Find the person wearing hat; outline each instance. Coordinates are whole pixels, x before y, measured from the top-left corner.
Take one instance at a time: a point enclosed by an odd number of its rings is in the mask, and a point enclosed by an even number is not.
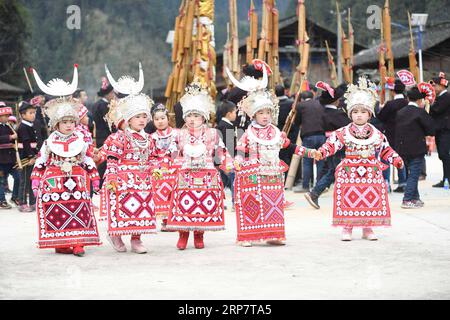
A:
[[[12,114],[12,108],[8,107],[5,103],[0,101],[0,209],[11,209],[11,205],[7,201],[5,195],[5,186],[7,183],[7,177],[10,173],[14,177],[18,177],[18,173],[14,168],[17,162],[14,144],[17,138],[17,134],[8,123],[8,119]],[[18,191],[19,183],[13,183],[14,185],[11,199],[15,202],[15,199],[18,199]],[[17,181],[18,182],[18,178],[13,180]]]
[[[443,166],[443,180],[432,186],[442,188],[446,179],[450,182],[450,95],[447,90],[448,88],[448,81],[442,71],[438,77],[433,78],[430,82],[434,88],[436,93],[436,98],[430,109],[430,115],[433,119],[435,123],[436,134],[435,137],[439,158],[442,162]]]
[[[331,96],[329,92],[325,89],[323,89],[320,99],[307,99],[303,100],[296,106],[297,110],[293,125],[294,130],[300,130],[300,136],[302,140],[302,145],[308,148],[315,149],[319,148],[326,140],[325,132],[322,119],[325,110],[324,106],[327,105],[332,104],[339,100],[339,96]],[[305,193],[310,191],[311,181],[314,186],[313,177],[313,169],[314,163],[316,164],[317,172],[316,182],[321,178],[325,161],[320,161],[314,162],[314,159],[304,158],[302,161],[302,184],[294,187],[293,190],[296,193]],[[307,94],[306,92],[301,94]]]
[[[266,242],[272,245],[284,245],[286,239],[284,212],[286,205],[284,190],[284,173],[289,168],[279,157],[280,150],[287,148],[294,154],[304,157],[313,155],[313,150],[298,146],[291,142],[285,132],[281,132],[276,125],[279,111],[278,99],[266,89],[260,89],[250,93],[241,101],[239,108],[247,114],[252,121],[248,128],[237,143],[236,170],[235,188],[237,228],[237,243],[245,247],[249,247],[256,242]]]
[[[333,132],[327,140],[325,144],[318,149],[316,155],[316,160],[320,160],[333,155],[345,147],[345,157],[338,166],[335,175],[336,179],[333,198],[333,226],[343,227],[341,241],[352,241],[352,229],[360,226],[363,230],[362,238],[369,240],[378,240],[371,228],[391,225],[391,219],[386,182],[381,171],[387,166],[378,160],[378,156],[382,159],[399,168],[403,167],[403,162],[401,158],[390,146],[385,136],[369,122],[373,114],[378,97],[375,85],[363,76],[358,79],[358,85],[350,84],[344,96],[346,100],[348,116],[352,121],[350,124]]]
[[[384,132],[388,141],[391,146],[395,149],[395,136],[396,116],[397,112],[403,108],[408,104],[408,100],[406,99],[404,94],[405,90],[405,86],[401,80],[392,78],[391,80],[387,82],[387,88],[391,91],[394,96],[393,100],[387,101],[381,108],[377,115],[378,120],[382,122],[385,130]],[[398,170],[398,184],[397,188],[392,191],[401,193],[403,192],[406,184],[406,168]],[[385,178],[389,180],[390,174],[390,168],[385,170],[386,175]]]
[[[37,149],[40,150],[44,141],[49,137],[50,131],[48,124],[49,120],[48,116],[44,113],[44,106],[46,102],[44,94],[41,91],[35,95],[29,102],[31,104],[36,107],[36,116],[33,125],[36,130],[37,136]]]
[[[172,128],[169,124],[168,110],[163,104],[159,104],[152,107],[151,113],[152,117],[152,121],[156,131],[150,135],[155,147],[156,167],[153,171],[154,183],[154,198],[156,215],[162,219],[161,231],[166,232],[167,219],[171,205],[171,197],[176,181],[176,168],[173,167],[173,160],[177,157],[178,149],[176,142],[178,130]]]
[[[343,102],[343,97],[348,86],[344,84],[337,87],[334,94],[339,99],[335,101],[324,105],[325,109],[322,119],[326,136],[329,137],[331,133],[347,125],[351,122],[345,111],[343,111],[345,102]],[[321,209],[318,202],[320,196],[325,190],[331,186],[335,179],[335,172],[336,168],[345,156],[345,150],[340,150],[335,155],[331,156],[326,159],[326,172],[318,181],[314,188],[309,192],[305,193],[305,197],[311,206],[317,209]],[[324,99],[318,98],[321,103],[325,103]]]
[[[243,77],[239,82],[245,86],[235,86],[227,93],[226,98],[229,101],[233,102],[237,106],[242,99],[252,90],[251,85],[249,87],[244,84],[248,83],[250,84],[256,80],[261,80],[263,77],[263,68],[266,70],[269,77],[272,72],[270,66],[262,60],[258,59],[253,59],[251,63],[248,63],[242,66],[242,71]],[[250,119],[246,115],[241,113],[236,118],[234,125],[239,128],[238,133],[238,140],[243,132],[247,128],[250,123]]]
[[[423,163],[425,160],[425,154],[427,153],[426,136],[433,136],[435,131],[433,120],[423,107],[426,93],[420,91],[416,85],[407,91],[407,96],[409,101],[408,105],[398,111],[395,120],[395,142],[396,150],[400,155],[404,161],[408,174],[403,201],[401,207],[407,209],[413,209],[423,207],[424,203],[420,198],[418,187],[418,183]]]
[[[215,159],[228,171],[232,168],[232,160],[221,138],[218,130],[208,127],[207,123],[215,109],[214,103],[206,87],[202,83],[194,82],[186,87],[185,93],[180,100],[183,110],[183,115],[186,126],[179,131],[176,140],[178,151],[178,157],[174,164],[179,166],[177,173],[177,178],[172,195],[172,204],[167,221],[166,229],[179,231],[179,238],[176,246],[180,250],[186,250],[190,232],[194,232],[194,245],[196,249],[204,249],[204,232],[209,231],[219,231],[225,229],[224,212],[224,191],[219,171],[215,168]]]
[[[120,77],[118,81],[114,79],[105,65],[105,70],[110,83],[121,98],[113,101],[123,120],[125,129],[112,134],[112,138],[103,147],[107,160],[107,166],[103,188],[110,190],[104,194],[108,197],[102,203],[102,211],[106,211],[108,219],[108,236],[111,244],[116,251],[122,253],[128,251],[122,239],[123,236],[130,236],[131,251],[138,254],[145,254],[147,250],[141,238],[142,235],[156,233],[156,216],[153,192],[153,179],[151,173],[155,148],[151,136],[143,130],[151,119],[151,109],[154,104],[153,100],[142,92],[144,85],[143,67],[139,64],[139,81],[129,76]]]
[[[293,105],[294,100],[286,96],[285,87],[282,85],[276,85],[275,90],[275,94],[279,100],[279,106],[280,106],[278,119],[277,123],[277,127],[282,130],[285,124]],[[292,157],[292,153],[285,149],[280,151],[280,159],[284,161],[285,163],[289,165],[291,161]],[[289,139],[293,141],[296,140],[298,133],[298,127],[292,127],[289,133]]]
[[[54,248],[57,254],[71,254],[81,257],[86,253],[83,247],[101,245],[91,199],[86,181],[91,180],[95,192],[99,190],[99,176],[93,159],[87,155],[88,146],[82,134],[76,130],[79,118],[80,103],[71,97],[77,87],[78,79],[78,68],[75,64],[72,84],[59,79],[54,79],[45,85],[33,68],[33,74],[40,89],[45,93],[54,97],[45,104],[45,111],[49,118],[49,125],[53,131],[43,145],[38,155],[31,176],[32,188],[37,198],[38,232],[38,245],[40,249]]]
[[[116,95],[113,87],[105,77],[103,77],[101,87],[97,94],[100,98],[94,105],[92,108],[92,118],[94,122],[94,136],[95,148],[100,149],[104,143],[106,139],[111,133],[115,131],[115,128],[110,128],[105,118],[105,117],[109,110],[109,106],[110,102],[114,99]],[[104,175],[106,168],[106,163],[103,163],[98,166],[98,170],[101,178],[101,186],[103,185]]]
[[[24,212],[34,212],[36,208],[35,206],[36,200],[33,193],[31,183],[31,174],[38,153],[37,144],[37,133],[34,124],[36,116],[36,107],[28,102],[24,101],[20,104],[19,110],[22,120],[17,130],[18,138],[18,147],[21,161],[24,163],[20,173],[19,196],[19,211]]]

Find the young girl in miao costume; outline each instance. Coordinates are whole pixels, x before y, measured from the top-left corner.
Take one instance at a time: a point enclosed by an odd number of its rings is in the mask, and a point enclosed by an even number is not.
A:
[[[314,151],[291,143],[284,132],[280,132],[276,125],[279,107],[277,98],[271,93],[265,89],[267,85],[267,71],[264,67],[262,81],[245,78],[239,82],[229,73],[230,78],[236,86],[250,93],[237,106],[253,120],[237,144],[237,154],[235,163],[236,173],[235,187],[237,226],[237,241],[240,245],[248,247],[254,242],[265,241],[270,244],[277,245],[284,245],[285,235],[284,208],[284,173],[288,167],[284,162],[279,159],[279,152],[281,148],[292,148],[297,155],[310,157],[314,156]]]
[[[224,191],[219,171],[215,168],[214,157],[221,163],[225,170],[232,168],[232,160],[217,130],[208,127],[207,122],[210,118],[210,114],[214,109],[214,104],[205,87],[195,82],[186,88],[186,92],[180,101],[183,111],[183,115],[186,125],[179,133],[176,140],[179,152],[178,160],[180,167],[177,173],[177,180],[172,196],[172,207],[169,213],[166,229],[179,231],[179,240],[176,247],[182,251],[186,248],[190,231],[194,231],[194,242],[195,248],[200,249],[204,248],[203,236],[205,231],[213,231],[224,230]]]
[[[31,175],[33,191],[37,194],[37,205],[39,236],[38,244],[40,248],[55,248],[56,253],[73,254],[79,256],[85,255],[84,246],[101,244],[94,215],[89,191],[87,187],[87,181],[88,175],[92,181],[94,191],[98,191],[99,185],[99,176],[93,159],[87,155],[88,145],[84,140],[84,135],[75,129],[79,121],[79,112],[81,105],[69,96],[77,89],[78,79],[77,65],[75,66],[73,80],[71,84],[55,78],[46,85],[42,82],[35,70],[33,71],[37,84],[43,92],[56,98],[46,103],[46,113],[50,119],[50,126],[54,130],[42,146]]]
[[[115,133],[104,148],[107,159],[107,170],[105,174],[104,188],[108,189],[106,202],[102,203],[107,207],[103,209],[108,212],[108,235],[115,250],[119,252],[126,252],[127,248],[122,240],[121,235],[131,235],[131,251],[140,254],[148,252],[141,241],[141,234],[156,233],[156,223],[153,197],[151,173],[151,159],[154,147],[150,135],[145,132],[144,128],[151,119],[150,112],[153,102],[147,95],[140,93],[144,86],[143,70],[139,64],[139,81],[135,81],[132,77],[126,76],[121,78],[116,82],[106,67],[106,73],[111,84],[118,93],[126,96],[117,101],[118,112],[123,116],[125,130]]]
[[[111,132],[113,127],[117,128],[117,131],[109,135],[100,149],[94,154],[93,158],[97,166],[107,160],[107,154],[109,149],[115,144],[111,143],[117,139],[118,135],[122,134],[126,126],[124,121],[123,116],[120,112],[117,107],[117,98],[112,99],[109,105],[109,110],[105,117]],[[100,210],[99,221],[106,221],[108,217],[108,202],[110,198],[109,192],[111,192],[111,188],[102,187],[100,191]]]
[[[399,155],[390,147],[386,138],[382,133],[369,123],[370,118],[374,115],[374,110],[377,99],[376,86],[364,77],[360,77],[357,85],[350,84],[344,96],[346,100],[348,115],[352,121],[350,124],[333,132],[324,145],[317,150],[316,161],[333,155],[340,150],[345,147],[345,157],[337,167],[335,175],[333,219],[333,226],[343,226],[342,241],[351,241],[353,227],[363,227],[363,239],[372,240],[378,240],[371,227],[391,226],[391,220],[387,187],[381,171],[387,167],[376,157],[377,153],[384,160],[400,169],[403,167],[403,162]]]
[[[154,180],[154,197],[156,214],[162,218],[162,222],[161,231],[168,231],[166,228],[168,215],[170,208],[172,191],[176,182],[176,167],[172,165],[174,160],[177,156],[178,149],[176,141],[177,139],[178,131],[169,126],[168,111],[164,105],[160,104],[152,107],[152,120],[156,130],[151,136],[155,147],[156,163],[152,173]]]

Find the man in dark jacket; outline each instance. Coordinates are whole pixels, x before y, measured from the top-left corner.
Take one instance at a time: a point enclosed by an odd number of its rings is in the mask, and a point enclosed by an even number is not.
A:
[[[384,133],[391,147],[395,149],[395,134],[396,116],[397,112],[403,108],[408,105],[408,101],[404,95],[405,86],[398,78],[394,83],[392,87],[388,87],[394,94],[394,99],[387,102],[381,108],[378,114],[377,113],[377,118],[382,122],[385,130]],[[398,186],[393,192],[403,192],[406,184],[406,167],[398,170]],[[385,179],[389,180],[390,174],[390,167],[384,171]]]
[[[347,114],[343,111],[343,107],[345,107],[345,103],[343,97],[347,89],[347,85],[341,85],[335,89],[334,98],[324,93],[318,100],[323,104],[325,109],[322,117],[323,127],[326,132],[326,136],[328,136],[334,131],[349,124],[351,122]],[[317,209],[320,209],[318,201],[321,194],[334,182],[335,170],[345,155],[345,150],[343,149],[332,156],[327,158],[326,161],[327,168],[325,174],[320,179],[311,191],[306,193],[305,197],[312,206]]]
[[[426,136],[430,136],[434,135],[434,129],[433,120],[423,108],[424,100],[426,94],[422,92],[415,86],[406,93],[409,100],[409,104],[397,112],[395,131],[395,142],[396,150],[403,160],[407,168],[408,176],[404,195],[403,199],[402,208],[411,208],[411,209],[423,207],[424,204],[420,197],[418,189],[418,182],[421,171],[422,165],[425,160],[425,154],[427,153]]]
[[[219,107],[220,113],[222,116],[216,128],[220,133],[222,139],[231,157],[235,158],[236,152],[236,127],[233,122],[235,121],[237,109],[236,105],[232,101],[224,100]],[[232,211],[235,211],[234,188],[235,172],[229,172],[228,174],[221,170],[220,171],[223,182],[225,188],[229,187],[231,192],[232,198]]]
[[[101,98],[93,105],[93,118],[95,125],[95,133],[94,138],[96,143],[96,147],[99,148],[103,147],[104,142],[108,136],[112,133],[106,120],[105,119],[106,114],[109,112],[109,104],[111,100],[115,97],[115,93],[111,84],[110,85],[106,78],[103,78],[101,88],[97,94]],[[98,171],[101,178],[101,183],[103,183],[103,176],[106,169],[106,163],[104,162],[98,166]]]
[[[319,148],[326,141],[325,132],[323,126],[322,117],[324,113],[324,106],[317,100],[310,99],[306,98],[297,105],[296,116],[294,122],[293,127],[300,128],[300,136],[302,140],[302,146],[313,149]],[[309,192],[310,188],[310,183],[313,177],[313,171],[314,159],[306,158],[302,158],[302,176],[303,174],[302,186],[297,186],[293,188],[293,192]],[[317,162],[317,180],[318,182],[324,164],[324,160]]]
[[[93,119],[95,123],[95,131],[96,147],[101,148],[105,141],[108,136],[112,133],[105,118],[106,115],[109,111],[109,104],[111,100],[115,97],[115,93],[111,84],[109,84],[106,78],[102,78],[102,86],[97,95],[101,98],[93,105]]]
[[[439,157],[443,164],[443,177],[442,181],[432,186],[435,187],[443,187],[445,179],[450,180],[450,95],[447,91],[448,85],[448,80],[445,79],[445,74],[441,72],[439,76],[434,78],[430,81],[434,88],[437,96],[435,101],[430,108],[430,114],[435,123],[436,134],[435,138]]]
[[[279,100],[279,113],[278,117],[277,126],[281,131],[285,124],[292,107],[294,100],[288,98],[285,94],[285,88],[281,85],[277,85],[275,88],[275,93]],[[284,161],[285,163],[289,165],[291,161],[293,153],[292,150],[282,149],[279,154],[280,159]],[[298,133],[298,128],[294,128],[292,125],[288,138],[295,144]]]

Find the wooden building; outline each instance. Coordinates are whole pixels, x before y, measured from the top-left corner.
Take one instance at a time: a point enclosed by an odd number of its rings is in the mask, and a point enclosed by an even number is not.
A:
[[[427,81],[442,71],[448,74],[450,73],[450,34],[448,30],[450,29],[450,21],[426,27],[426,29],[422,34],[422,43],[423,73],[424,81]],[[361,51],[355,54],[354,64],[354,68],[357,73],[362,73],[371,74],[373,80],[379,81],[378,66],[379,45]],[[392,40],[392,50],[394,57],[394,62],[395,70],[408,69],[409,65],[408,57],[410,45],[410,37],[409,33],[404,33]],[[415,35],[414,43],[416,51],[418,50],[417,35]],[[416,55],[418,62],[419,60],[418,55]]]
[[[328,64],[328,59],[325,44],[325,40],[327,40],[332,54],[337,62],[336,52],[337,42],[336,33],[336,29],[331,30],[312,21],[308,18],[306,24],[311,47],[310,54],[310,61],[308,73],[308,79],[311,83],[315,83],[320,80],[331,82]],[[299,62],[299,55],[296,45],[298,25],[298,21],[297,16],[291,16],[280,21],[279,26],[279,40],[280,72],[286,84],[290,84],[292,77],[294,71]],[[223,48],[217,52],[217,62],[216,69],[217,71],[216,84],[219,89],[226,86],[223,76]],[[241,65],[245,63],[246,48],[245,39],[241,39],[239,51],[241,60]],[[355,43],[354,53],[356,53],[366,48],[362,44]]]

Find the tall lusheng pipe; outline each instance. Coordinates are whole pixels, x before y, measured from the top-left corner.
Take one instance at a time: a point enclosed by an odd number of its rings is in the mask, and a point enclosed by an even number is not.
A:
[[[298,21],[298,25],[297,44],[300,61],[296,68],[294,72],[293,77],[290,88],[291,93],[297,92],[301,86],[302,77],[303,79],[301,68],[303,57],[305,43],[309,40],[306,31],[306,13],[305,0],[299,0],[297,6],[297,10],[296,10]]]
[[[332,55],[327,41],[325,40],[326,49],[327,49],[328,62],[330,71],[330,75],[331,81],[334,87],[336,87],[338,86],[337,77],[336,67],[333,56]]]
[[[386,46],[386,58],[388,61],[387,73],[389,77],[395,77],[394,70],[394,58],[392,50],[391,37],[391,21],[389,4],[389,0],[386,0],[385,3],[383,10],[383,19],[384,35]],[[390,97],[392,100],[393,96],[393,94],[391,91],[390,93]]]
[[[348,12],[348,35],[350,51],[349,69],[350,77],[350,83],[353,83],[353,75],[354,55],[354,30],[351,21],[351,10],[349,7]]]
[[[387,76],[387,72],[385,64],[385,46],[384,37],[383,26],[383,22],[381,22],[382,24],[380,29],[381,37],[379,52],[379,64],[380,86],[380,93],[379,91],[380,99],[380,104],[384,104],[385,98],[385,84],[386,82],[385,77]]]
[[[409,56],[409,68],[411,73],[413,74],[416,81],[419,81],[420,78],[419,74],[419,69],[418,64],[416,58],[416,53],[414,45],[413,35],[411,21],[411,17],[409,11],[407,12],[408,16],[409,27],[410,37],[410,48],[408,58]]]

